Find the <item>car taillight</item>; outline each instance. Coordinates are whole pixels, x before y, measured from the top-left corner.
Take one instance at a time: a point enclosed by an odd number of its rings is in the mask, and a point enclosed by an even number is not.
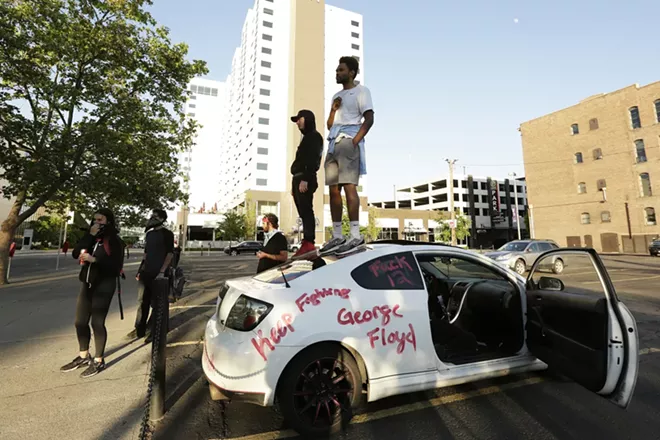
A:
[[[238,331],[250,331],[256,327],[267,315],[273,307],[271,304],[243,295],[242,294],[234,304],[225,321],[225,326]]]

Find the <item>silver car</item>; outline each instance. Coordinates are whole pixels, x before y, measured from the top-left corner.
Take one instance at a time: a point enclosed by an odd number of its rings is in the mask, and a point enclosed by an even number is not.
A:
[[[503,246],[496,251],[486,253],[485,255],[503,265],[522,275],[528,270],[542,253],[554,249],[560,248],[553,240],[516,240],[508,243]],[[552,270],[556,275],[564,271],[564,263],[562,259],[558,257],[552,257],[549,261],[549,267],[546,268]]]

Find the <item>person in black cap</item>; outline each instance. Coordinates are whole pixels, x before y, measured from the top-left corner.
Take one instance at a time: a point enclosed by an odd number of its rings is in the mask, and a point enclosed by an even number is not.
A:
[[[297,115],[290,118],[298,127],[303,136],[297,150],[295,159],[291,166],[292,180],[292,193],[299,215],[302,220],[304,232],[304,238],[298,251],[295,255],[300,255],[315,250],[315,217],[313,209],[313,196],[318,187],[317,173],[320,166],[323,149],[323,138],[316,128],[315,114],[309,110],[300,110]]]
[[[93,376],[105,370],[104,351],[107,340],[107,333],[105,322],[117,284],[117,278],[120,273],[123,260],[123,249],[118,233],[113,213],[109,209],[101,208],[94,215],[94,221],[89,230],[76,246],[72,253],[74,259],[79,259],[82,266],[79,276],[82,286],[77,300],[75,325],[79,347],[79,356],[69,363],[61,367],[60,371],[69,372],[85,366],[88,368],[80,375],[84,378]],[[91,333],[89,325],[90,319],[94,335],[96,357],[92,358],[89,352]]]

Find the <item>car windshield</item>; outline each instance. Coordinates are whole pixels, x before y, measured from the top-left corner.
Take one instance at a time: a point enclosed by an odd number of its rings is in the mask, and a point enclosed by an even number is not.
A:
[[[660,239],[657,239],[653,241],[652,244],[656,245],[660,245]]]
[[[528,246],[529,242],[511,242],[506,244],[497,250],[503,251],[516,252],[520,252],[524,251],[527,246]]]

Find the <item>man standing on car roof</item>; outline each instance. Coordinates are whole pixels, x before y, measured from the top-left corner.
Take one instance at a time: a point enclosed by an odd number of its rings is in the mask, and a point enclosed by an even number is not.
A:
[[[329,187],[331,213],[333,225],[333,237],[320,251],[324,252],[335,249],[340,254],[364,243],[359,228],[359,200],[357,188],[360,176],[366,174],[366,161],[364,145],[364,138],[374,124],[374,113],[370,90],[354,79],[359,72],[359,62],[355,57],[346,56],[340,58],[336,73],[336,80],[344,89],[335,94],[326,127],[330,130],[328,137],[329,144],[325,162],[326,183]],[[348,240],[342,235],[342,187],[345,193],[350,226],[350,236]]]
[[[292,180],[292,193],[299,215],[302,220],[304,232],[304,238],[298,251],[295,256],[301,255],[315,250],[315,217],[313,209],[313,202],[314,192],[318,189],[317,172],[320,166],[323,149],[323,139],[321,135],[316,129],[315,114],[309,110],[300,110],[296,116],[291,117],[292,122],[296,123],[303,136],[297,149],[295,159],[291,166]]]
[[[263,228],[265,235],[264,247],[263,251],[256,252],[259,260],[257,271],[259,273],[272,268],[286,261],[288,257],[288,243],[286,238],[282,232],[278,230],[279,222],[278,217],[274,214],[270,213],[263,216]]]

